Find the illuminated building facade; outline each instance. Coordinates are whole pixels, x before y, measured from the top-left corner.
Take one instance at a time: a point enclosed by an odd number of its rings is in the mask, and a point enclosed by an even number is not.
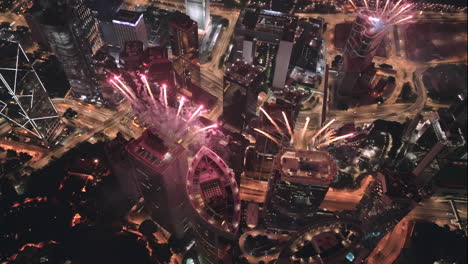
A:
[[[403,3],[400,0],[395,2],[388,0],[382,8],[378,0],[372,7],[365,0],[365,6],[358,9],[357,16],[352,28],[343,52],[343,61],[338,79],[338,94],[344,96],[358,95],[367,92],[370,87],[375,72],[372,61],[379,45],[380,45],[388,31],[395,25],[409,22],[414,16],[412,13],[413,4]]]
[[[209,8],[210,4],[210,0],[185,0],[186,14],[193,20],[198,24],[198,29],[202,30],[206,30],[210,21],[210,10]]]
[[[378,18],[375,18],[367,14],[365,10],[359,12],[353,25],[344,50],[343,57],[343,62],[341,70],[341,74],[339,84],[339,93],[343,95],[351,95],[360,90],[357,83],[363,73],[371,67],[372,67],[372,61],[377,49],[384,37],[387,30],[387,26],[383,24],[384,22],[377,21]],[[363,90],[367,91],[368,86],[363,85]]]
[[[198,35],[197,22],[191,19],[189,16],[177,11],[172,14],[169,19],[170,35],[170,39],[173,56],[179,56],[187,58],[189,60],[193,59],[197,59],[199,55],[199,48]]]
[[[187,210],[187,200],[185,195],[180,193],[185,187],[184,179],[188,168],[186,152],[182,146],[174,142],[162,138],[162,136],[151,129],[147,129],[139,138],[130,142],[126,147],[130,157],[130,162],[132,165],[132,173],[141,197],[144,198],[145,204],[149,210],[153,219],[168,231],[178,237],[182,237],[188,229]]]
[[[95,84],[94,70],[92,66],[92,57],[98,49],[102,46],[102,42],[97,25],[91,11],[85,4],[85,0],[78,0],[71,3],[64,3],[64,1],[43,1],[49,3],[41,8],[36,2],[34,9],[39,8],[40,12],[35,14],[35,17],[40,24],[41,30],[52,50],[62,64],[72,90],[72,96],[78,98],[85,99],[100,94]]]
[[[273,228],[288,230],[297,230],[307,224],[315,215],[317,209],[320,205],[328,190],[330,184],[333,180],[337,173],[337,166],[334,160],[327,152],[290,149],[284,149],[277,154],[274,161],[273,168],[273,175],[269,182],[269,187],[265,204],[264,214],[267,225]]]
[[[193,209],[192,225],[196,234],[197,241],[196,246],[200,254],[207,263],[217,263],[226,259],[232,259],[232,246],[237,240],[237,233],[239,226],[241,215],[241,207],[239,193],[239,189],[233,172],[218,155],[209,149],[203,146],[195,156],[189,169],[187,176],[187,181],[186,185],[188,198],[192,205]]]
[[[127,10],[119,10],[115,16],[112,21],[114,26],[116,36],[118,45],[122,48],[124,47],[126,41],[135,41],[137,40],[142,42],[144,47],[146,48],[148,44],[148,38],[145,23],[143,17],[143,13],[136,12]]]
[[[58,131],[61,126],[60,118],[41,81],[20,44],[11,42],[0,41],[0,54],[2,54],[2,58],[0,58],[0,115],[4,117],[22,129],[47,142],[52,141],[57,135]]]
[[[101,36],[102,36],[103,44],[111,46],[118,46],[118,44],[114,27],[112,20],[116,15],[118,11],[122,8],[123,4],[123,0],[90,0],[90,5],[89,5],[92,10],[93,14],[96,18]]]

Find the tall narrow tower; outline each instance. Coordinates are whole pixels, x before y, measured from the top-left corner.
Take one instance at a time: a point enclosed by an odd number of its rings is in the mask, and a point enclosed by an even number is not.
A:
[[[192,212],[191,222],[196,236],[196,247],[203,262],[208,264],[223,263],[227,260],[232,260],[232,246],[238,239],[237,234],[239,227],[241,216],[241,206],[238,186],[233,172],[218,155],[206,147],[202,147],[193,159],[192,163],[188,170],[187,177],[186,188],[188,197],[193,209]]]
[[[210,18],[209,1],[210,0],[185,0],[186,13],[192,20],[196,21],[200,30],[206,30],[208,26]]]
[[[413,17],[411,14],[412,4],[407,4],[400,0],[395,4],[388,0],[385,2],[376,1],[375,5],[371,7],[366,0],[364,0],[364,6],[359,8],[350,0],[350,1],[358,10],[357,17],[353,25],[343,53],[343,62],[338,80],[338,94],[344,96],[350,96],[355,94],[365,92],[368,87],[364,78],[362,78],[364,72],[372,66],[372,61],[378,47],[391,27],[398,24],[410,21]],[[363,85],[358,85],[358,81],[363,81]]]
[[[102,42],[95,19],[92,15],[91,11],[85,4],[84,0],[66,1],[42,1],[34,5],[42,5],[38,7],[32,7],[40,9],[39,13],[34,14],[41,25],[41,29],[51,48],[62,64],[72,89],[72,96],[84,99],[98,94],[98,90],[95,84],[94,72],[91,61],[92,57],[97,50],[102,46]]]

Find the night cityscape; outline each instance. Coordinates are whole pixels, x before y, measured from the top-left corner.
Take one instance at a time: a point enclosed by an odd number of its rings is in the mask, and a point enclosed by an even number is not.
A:
[[[462,0],[0,0],[0,264],[437,264],[467,264],[467,165],[467,73],[468,57],[467,2]]]

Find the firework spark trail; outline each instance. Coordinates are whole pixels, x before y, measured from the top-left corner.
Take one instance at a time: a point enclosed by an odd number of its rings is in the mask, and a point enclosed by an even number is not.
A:
[[[179,117],[181,111],[185,101],[185,98],[183,97],[181,97],[179,102],[179,106],[177,112],[176,117]]]
[[[207,126],[200,129],[194,132],[194,133],[198,133],[204,131],[214,128],[215,128],[219,125],[215,124],[212,124],[214,125]]]
[[[399,5],[402,1],[403,0],[399,0],[393,7],[389,12],[389,14],[393,12]]]
[[[129,95],[116,83],[112,80],[109,80],[110,83],[117,88],[124,97],[131,102],[133,101],[133,100],[130,95]]]
[[[120,79],[118,76],[115,76],[114,79],[117,80],[118,83],[122,85],[121,87],[124,88],[125,92],[126,90],[130,96],[135,100],[136,100],[136,97],[132,90],[122,81]]]
[[[268,133],[256,128],[254,128],[254,130],[268,138],[274,142],[279,146],[283,145],[276,139],[271,135],[269,134]]]
[[[310,117],[306,117],[306,121],[301,133],[300,140],[301,143],[304,143],[304,139],[305,135],[306,132],[310,121]]]
[[[203,105],[200,105],[197,109],[191,116],[188,120],[187,123],[191,122],[200,112],[203,108]]]
[[[206,137],[207,133],[210,133],[210,129],[214,129],[219,126],[215,124],[207,126],[195,118],[201,114],[204,107],[202,105],[194,107],[188,105],[189,100],[185,97],[179,97],[179,106],[172,106],[168,104],[167,85],[161,84],[160,94],[156,98],[146,75],[142,74],[140,75],[131,75],[135,78],[128,78],[129,83],[128,88],[119,75],[115,75],[107,80],[109,84],[131,103],[132,110],[136,117],[147,127],[155,129],[169,139],[177,141],[181,140],[190,133],[192,136],[189,141],[195,144],[202,144],[208,146],[212,146],[216,145],[218,141],[213,141],[211,137]],[[222,131],[217,131],[213,134],[223,135]],[[186,118],[190,117],[187,123]],[[138,87],[138,91],[133,89]]]
[[[327,140],[329,140],[327,139],[335,133],[336,132],[332,129],[331,129],[327,131],[323,134],[323,135],[319,140],[315,140],[314,145],[319,145]]]
[[[353,5],[356,10],[357,8],[357,7],[353,1],[351,0],[348,1]]]
[[[409,20],[413,18],[412,14],[411,16],[409,16],[398,21],[394,23],[396,25],[402,22]]]
[[[404,11],[408,9],[408,8],[412,6],[413,5],[409,4],[399,9],[399,11],[390,17],[389,20],[390,21],[394,19]]]
[[[278,132],[283,136],[284,136],[284,133],[283,133],[278,125],[266,111],[261,107],[258,108],[264,113],[264,114],[267,118],[273,125]]]
[[[368,8],[369,8],[367,1],[368,0],[364,0],[365,7]]]
[[[152,92],[146,77],[145,75],[141,75],[141,78],[143,81],[149,95],[152,101],[152,102],[156,104],[156,100]]]
[[[163,99],[164,105],[166,108],[166,110],[168,106],[167,91],[167,86],[166,84],[162,84]]]
[[[333,123],[334,123],[336,119],[333,119],[330,121],[318,131],[313,135],[312,140],[316,138],[318,136],[324,131]]]
[[[375,10],[377,11],[379,8],[379,0],[376,0]]]
[[[291,143],[293,143],[294,138],[293,137],[293,132],[290,125],[287,117],[284,111],[282,111],[282,113],[285,123],[287,127],[288,132],[291,139]]]
[[[326,141],[318,145],[317,148],[319,148],[323,146],[328,145],[334,142],[347,138],[354,136],[354,133],[349,133],[351,134],[347,134],[342,136],[336,137],[332,139]]]
[[[391,0],[387,0],[385,5],[382,11],[382,13],[386,13],[385,12],[390,1]]]
[[[126,90],[113,80],[112,79],[108,81],[115,86],[119,91],[131,100],[133,100],[133,96],[132,98],[131,96]],[[113,79],[117,80],[116,78]]]

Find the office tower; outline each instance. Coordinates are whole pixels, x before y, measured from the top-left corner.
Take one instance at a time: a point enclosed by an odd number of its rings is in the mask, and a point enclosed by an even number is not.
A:
[[[451,110],[444,109],[440,109],[436,112],[433,112],[430,119],[430,123],[433,126],[426,128],[423,132],[424,134],[419,136],[422,138],[423,144],[426,137],[435,136],[431,142],[437,142],[431,146],[425,146],[430,148],[430,149],[421,161],[417,165],[412,172],[417,179],[417,183],[421,185],[429,182],[431,178],[427,179],[423,173],[425,169],[427,169],[436,158],[441,156],[442,152],[450,152],[466,145],[466,141],[462,132],[460,124],[466,121],[466,116],[459,116],[455,117]],[[466,153],[466,149],[462,154]]]
[[[372,75],[372,61],[378,47],[389,30],[394,25],[409,21],[413,16],[408,14],[412,12],[410,6],[405,5],[397,6],[402,1],[399,1],[395,4],[389,1],[385,8],[377,7],[363,7],[358,10],[358,14],[352,28],[343,52],[343,62],[338,79],[338,93],[344,96],[348,96],[365,93],[368,89],[370,85],[370,80],[369,75]],[[389,15],[394,11],[396,15]]]
[[[60,118],[42,83],[21,46],[17,43],[0,41],[0,52],[1,56],[0,61],[0,115],[4,117],[18,126],[48,143],[58,136],[60,125]]]
[[[179,238],[183,236],[187,230],[188,226],[188,221],[186,217],[187,211],[187,198],[183,191],[185,187],[185,179],[188,167],[186,151],[182,146],[165,138],[161,135],[151,129],[147,129],[139,138],[132,141],[124,148],[129,152],[131,170],[139,191],[145,205],[151,214],[152,218],[165,229]]]
[[[376,51],[387,31],[383,28],[375,28],[369,19],[363,13],[359,13],[353,25],[343,53],[343,62],[341,70],[341,75],[339,81],[339,93],[343,95],[351,95],[355,92],[359,93],[366,90],[367,87],[356,87],[361,74],[372,66],[372,61]]]
[[[242,130],[252,117],[256,115],[257,108],[258,94],[264,87],[264,82],[263,69],[258,66],[254,66],[243,61],[239,60],[229,66],[225,72],[223,84],[223,114],[222,118],[225,124],[238,131]]]
[[[91,13],[91,10],[85,5],[84,0],[78,0],[73,2],[55,1],[46,1],[36,2],[35,5],[43,5],[36,8],[41,8],[40,12],[35,15],[41,25],[41,29],[51,48],[62,64],[72,90],[72,96],[77,98],[86,99],[99,94],[98,90],[95,84],[94,71],[91,61],[93,55],[102,45],[102,43],[95,20]]]
[[[199,56],[199,48],[197,28],[197,22],[193,20],[188,16],[180,12],[176,11],[169,18],[169,24],[171,35],[170,39],[171,41],[172,54],[175,56],[185,57],[188,60],[197,59]]]
[[[396,226],[421,200],[418,190],[416,186],[414,176],[410,173],[402,173],[387,170],[377,173],[373,182],[367,188],[364,195],[357,207],[358,218],[362,223],[363,231],[365,234],[363,244],[370,252],[380,240],[384,236]]]
[[[198,29],[202,30],[206,30],[210,21],[210,13],[209,4],[210,6],[209,0],[185,0],[186,14],[193,20],[198,24]]]
[[[325,66],[325,62],[323,53],[325,41],[324,43],[322,36],[325,26],[325,20],[319,17],[317,18],[309,18],[308,22],[301,21],[299,22],[300,32],[296,38],[290,63],[291,64],[301,70],[311,73],[308,79],[313,78],[318,74],[321,74],[324,70]],[[308,84],[311,82],[306,80],[300,82]]]
[[[104,45],[115,46],[119,45],[116,34],[114,26],[112,20],[116,15],[123,5],[123,0],[91,0],[89,5],[97,21],[98,26],[102,39]]]
[[[112,21],[113,23],[118,45],[123,48],[126,41],[135,41],[137,40],[142,42],[144,47],[146,48],[148,44],[148,38],[146,28],[143,17],[142,13],[126,10],[119,10],[115,16]]]
[[[337,166],[334,160],[327,152],[292,149],[283,149],[275,156],[273,167],[273,175],[269,182],[269,187],[264,209],[265,221],[269,227],[284,230],[297,230],[303,227],[311,221],[327,192],[330,184],[333,180],[337,173]]]
[[[294,44],[295,35],[298,24],[298,17],[283,13],[267,10],[262,10],[244,9],[241,13],[235,28],[235,34],[239,39],[242,44],[234,47],[237,53],[242,54],[242,59],[247,62],[264,68],[267,80],[275,88],[284,88],[285,81],[287,77],[291,55]]]
[[[273,79],[273,87],[278,88],[284,88],[286,81],[287,76],[289,67],[289,63],[290,61],[295,39],[295,35],[297,24],[296,22],[288,24],[284,26],[282,37],[279,44],[277,55],[275,62],[275,69]]]
[[[187,176],[187,194],[193,208],[191,217],[192,225],[196,235],[196,247],[199,252],[201,257],[208,263],[217,263],[226,259],[232,260],[232,245],[236,244],[237,240],[237,235],[241,214],[241,207],[239,195],[239,189],[233,172],[219,156],[209,149],[203,146],[195,156],[189,169]]]

